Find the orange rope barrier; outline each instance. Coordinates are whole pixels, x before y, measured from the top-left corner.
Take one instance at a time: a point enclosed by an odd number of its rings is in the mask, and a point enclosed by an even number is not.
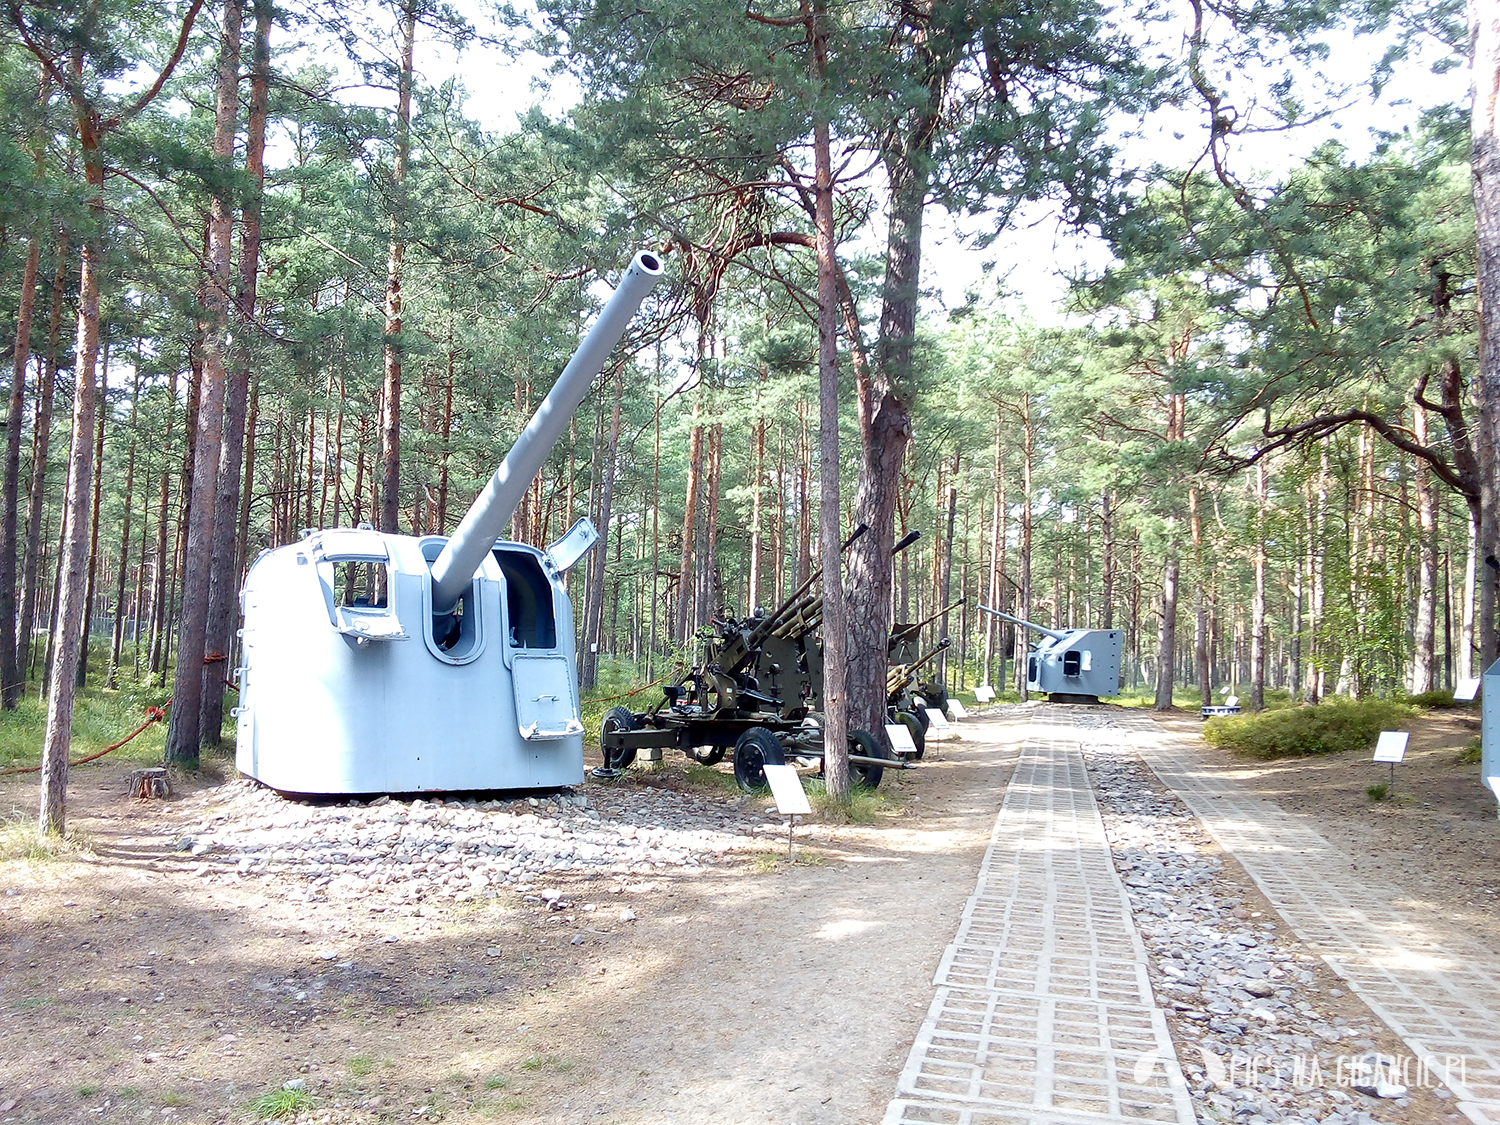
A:
[[[169,699],[160,707],[151,706],[146,709],[146,719],[134,730],[124,738],[100,751],[69,763],[70,768],[91,762],[108,754],[124,746],[154,723],[161,721],[165,718],[166,709],[173,702]],[[27,773],[40,772],[41,766],[0,770],[0,776]]]

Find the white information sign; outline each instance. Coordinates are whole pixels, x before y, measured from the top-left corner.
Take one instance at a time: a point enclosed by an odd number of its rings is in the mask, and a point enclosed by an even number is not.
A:
[[[778,813],[782,815],[807,815],[812,811],[794,766],[766,764],[763,768],[777,806]]]
[[[968,717],[968,713],[965,707],[961,701],[955,698],[949,700],[949,706],[955,720],[961,720]]]
[[[1466,678],[1460,680],[1454,690],[1453,697],[1456,702],[1471,702],[1477,698],[1481,682],[1479,678]]]
[[[885,724],[885,729],[893,749],[897,753],[915,754],[917,750],[909,729],[903,724]]]
[[[1499,801],[1500,799],[1500,777],[1493,776],[1486,778],[1486,782]]]
[[[925,712],[930,722],[932,728],[942,731],[949,729],[950,725],[945,715],[940,711],[935,708],[925,708]]]
[[[1407,732],[1397,731],[1385,731],[1380,733],[1373,758],[1373,762],[1388,763],[1398,763],[1403,761],[1409,736]]]
[[[995,693],[993,689],[990,685],[979,685],[975,690],[975,697],[977,702],[984,703],[991,702],[995,697]]]

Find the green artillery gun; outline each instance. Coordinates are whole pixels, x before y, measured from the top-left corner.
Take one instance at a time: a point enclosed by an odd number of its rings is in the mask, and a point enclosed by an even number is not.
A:
[[[893,664],[887,674],[887,696],[888,714],[891,721],[906,726],[917,752],[908,756],[919,761],[925,752],[925,736],[930,722],[925,713],[926,702],[915,674],[917,669],[951,646],[951,639],[945,636],[931,650],[907,663]]]
[[[604,764],[593,772],[596,777],[615,777],[645,748],[676,748],[703,764],[716,764],[731,750],[736,780],[742,790],[752,792],[766,786],[764,766],[792,762],[821,766],[824,754],[822,727],[822,651],[815,634],[822,621],[823,598],[814,593],[822,573],[819,569],[772,613],[714,620],[703,634],[703,658],[681,678],[663,689],[663,699],[652,709],[641,713],[617,706],[605,714],[600,735]],[[848,733],[849,761],[854,782],[874,789],[887,768],[906,768],[906,763],[890,754],[883,741],[862,730]],[[868,529],[862,524],[844,544],[841,553]]]
[[[920,661],[916,659],[921,629],[956,609],[965,605],[968,600],[965,596],[949,604],[920,622],[893,625],[888,645],[889,657],[892,667],[905,663],[917,666],[931,658],[934,653]],[[948,693],[945,685],[936,679],[918,683],[914,696],[919,696],[923,702],[915,707],[922,720],[924,732],[927,725],[925,708],[930,706],[946,713],[948,702]]]

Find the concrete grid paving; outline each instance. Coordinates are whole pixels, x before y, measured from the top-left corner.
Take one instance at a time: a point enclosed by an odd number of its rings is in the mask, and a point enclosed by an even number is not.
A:
[[[1500,954],[1446,927],[1440,917],[1417,914],[1394,903],[1401,895],[1390,886],[1354,871],[1348,856],[1275,805],[1246,792],[1231,779],[1205,770],[1190,751],[1148,717],[1094,712],[1067,720],[1083,738],[1092,726],[1102,738],[1124,739],[1166,785],[1178,795],[1225,850],[1233,854],[1296,935],[1311,946],[1408,1046],[1414,1059],[1426,1061],[1456,1095],[1459,1109],[1477,1125],[1500,1125]]]
[[[1145,951],[1116,871],[1080,751],[1080,731],[1050,715],[1034,717],[1000,809],[974,892],[935,975],[936,992],[884,1119],[884,1125],[1138,1125],[1145,1123],[1194,1123],[1195,1118],[1163,1014],[1154,1000],[1145,969]]]

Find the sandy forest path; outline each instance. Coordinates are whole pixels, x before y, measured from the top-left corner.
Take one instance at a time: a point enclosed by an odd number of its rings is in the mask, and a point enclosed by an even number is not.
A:
[[[798,862],[785,862],[786,837],[766,831],[747,860],[626,880],[567,875],[552,880],[572,905],[565,917],[507,887],[496,897],[382,908],[365,899],[299,899],[288,875],[238,879],[233,870],[205,878],[198,858],[174,850],[174,839],[193,830],[211,791],[148,806],[125,801],[122,767],[80,770],[74,779],[72,816],[97,844],[94,858],[78,863],[9,863],[0,868],[0,1121],[249,1122],[252,1100],[300,1078],[319,1106],[298,1120],[339,1123],[404,1121],[853,1123],[880,1121],[930,1000],[932,976],[974,884],[1028,717],[1014,713],[966,722],[961,736],[931,744],[919,771],[886,774],[902,812],[873,826],[798,828]],[[12,780],[0,797],[18,808],[33,802],[33,783]],[[583,791],[603,809],[611,798],[591,784]]]

